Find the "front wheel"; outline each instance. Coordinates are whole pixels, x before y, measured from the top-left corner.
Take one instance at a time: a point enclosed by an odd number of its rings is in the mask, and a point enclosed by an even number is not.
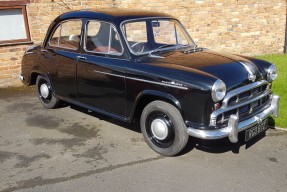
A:
[[[41,103],[44,107],[52,109],[57,107],[60,101],[59,100],[59,99],[54,96],[52,92],[50,83],[49,82],[46,77],[39,75],[37,78],[36,82],[37,92],[38,97]]]
[[[141,130],[146,141],[149,146],[156,152],[165,156],[173,156],[177,154],[184,149],[188,141],[188,136],[186,127],[184,123],[181,115],[178,109],[172,105],[166,102],[160,101],[153,101],[146,106],[143,111],[140,120]]]

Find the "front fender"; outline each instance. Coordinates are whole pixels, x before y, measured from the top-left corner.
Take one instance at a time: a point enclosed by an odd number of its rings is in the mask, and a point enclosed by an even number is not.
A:
[[[266,78],[267,80],[267,71],[270,66],[271,65],[273,64],[269,62],[264,60],[252,57],[245,56],[241,55],[237,55],[239,56],[249,60],[250,61],[255,64],[263,75],[265,80]]]
[[[172,95],[171,94],[160,91],[152,90],[144,90],[138,94],[136,98],[135,103],[132,110],[131,116],[129,119],[131,122],[133,118],[134,119],[137,109],[141,110],[145,107],[140,105],[144,104],[145,105],[155,100],[161,100],[166,101],[172,104],[177,108],[178,108],[180,112],[182,112],[182,108],[180,103],[179,100]],[[141,109],[137,108],[140,107]]]
[[[140,101],[138,100],[143,96],[149,96],[147,95],[159,97],[169,101],[173,104],[180,110],[181,110],[181,105],[179,101],[172,95],[164,92],[153,90],[145,90],[141,92],[138,96],[136,100],[136,101]]]

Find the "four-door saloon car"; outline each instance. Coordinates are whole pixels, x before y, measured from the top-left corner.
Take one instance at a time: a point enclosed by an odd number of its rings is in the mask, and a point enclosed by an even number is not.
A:
[[[55,108],[61,100],[105,115],[126,122],[131,122],[138,118],[140,122],[141,130],[148,145],[155,151],[166,156],[172,156],[177,154],[185,147],[190,135],[197,138],[211,140],[227,138],[234,143],[238,142],[239,131],[245,134],[245,140],[251,139],[261,132],[267,129],[267,117],[271,114],[276,117],[278,113],[279,97],[272,94],[271,88],[272,82],[277,76],[277,71],[274,65],[265,61],[249,57],[215,52],[207,49],[198,47],[180,22],[175,18],[167,14],[145,11],[137,11],[114,9],[96,11],[90,10],[74,11],[63,14],[55,19],[50,26],[45,39],[41,46],[35,46],[28,48],[23,58],[21,78],[26,85],[36,84],[39,100],[46,108]]]

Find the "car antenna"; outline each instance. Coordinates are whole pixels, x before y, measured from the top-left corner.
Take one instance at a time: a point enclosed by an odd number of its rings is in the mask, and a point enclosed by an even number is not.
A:
[[[65,5],[60,4],[59,2],[55,2],[55,0],[51,0],[51,1],[56,3],[62,6],[63,7],[67,8],[72,11],[72,9],[63,1],[65,0],[58,0],[64,4]]]

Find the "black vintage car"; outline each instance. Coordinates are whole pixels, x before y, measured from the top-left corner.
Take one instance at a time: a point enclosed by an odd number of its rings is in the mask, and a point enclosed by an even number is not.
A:
[[[247,141],[267,128],[267,118],[271,113],[275,118],[278,114],[279,97],[272,94],[271,88],[272,82],[277,76],[277,71],[274,65],[265,61],[249,57],[231,54],[219,53],[197,46],[180,22],[170,15],[156,12],[112,9],[98,11],[90,10],[74,11],[66,13],[56,18],[49,27],[46,37],[41,46],[35,46],[28,48],[23,58],[21,78],[26,85],[36,84],[40,102],[47,108],[55,108],[61,100],[68,102],[125,122],[131,122],[138,118],[144,138],[149,146],[155,151],[163,155],[170,156],[177,154],[185,147],[190,135],[197,138],[211,140],[227,138],[233,143],[238,142],[238,133],[243,132]]]

